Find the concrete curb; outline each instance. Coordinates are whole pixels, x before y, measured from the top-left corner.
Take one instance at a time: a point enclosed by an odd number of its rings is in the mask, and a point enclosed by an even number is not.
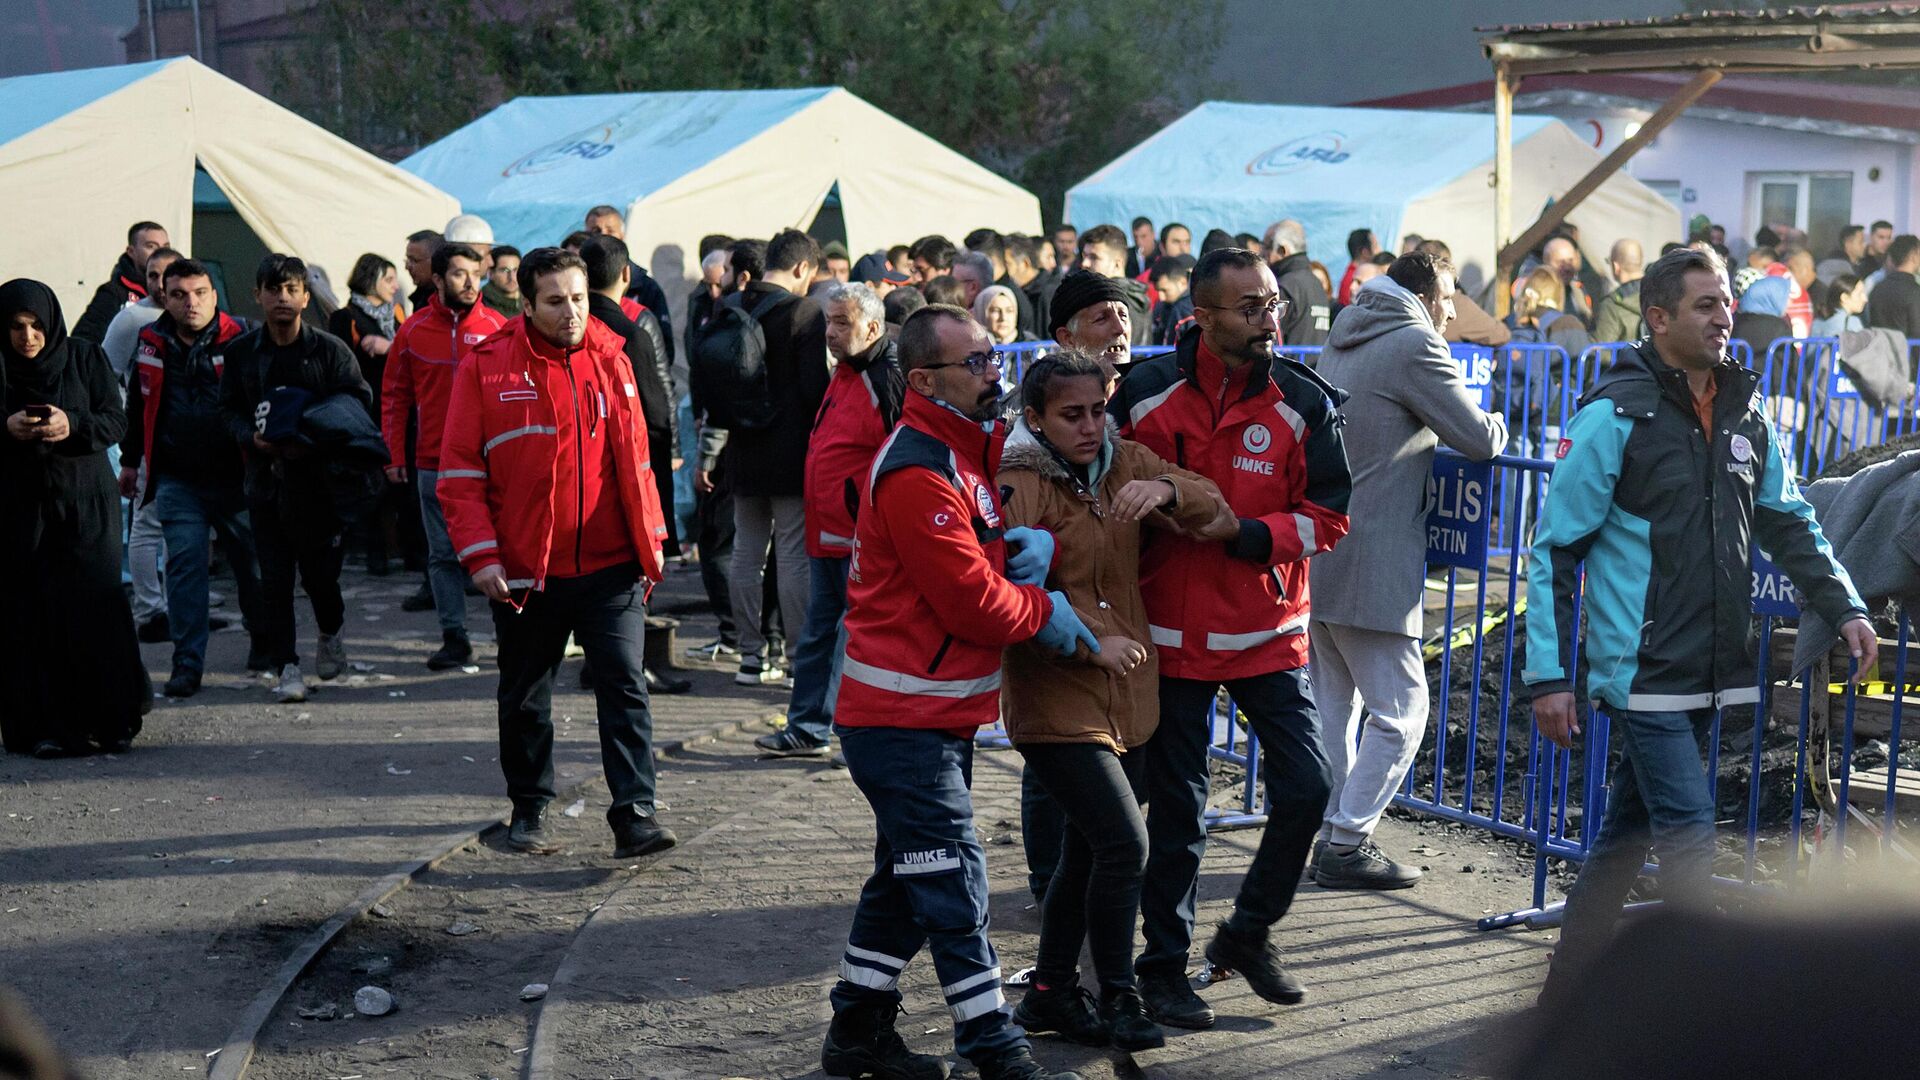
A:
[[[371,908],[398,893],[419,875],[434,868],[466,846],[506,827],[499,819],[492,819],[471,825],[463,831],[443,835],[420,857],[407,861],[366,888],[300,942],[242,1013],[227,1041],[216,1054],[207,1074],[210,1080],[243,1080],[253,1059],[261,1030],[295,982],[346,927],[367,914]],[[673,755],[763,721],[760,717],[724,722],[692,735],[655,746],[656,757]],[[556,801],[571,800],[604,780],[595,774],[559,794]]]

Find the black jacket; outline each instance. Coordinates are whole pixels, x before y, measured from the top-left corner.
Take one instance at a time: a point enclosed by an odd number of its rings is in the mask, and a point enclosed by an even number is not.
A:
[[[626,296],[636,300],[648,309],[658,319],[665,348],[665,361],[670,368],[676,356],[672,332],[671,309],[662,287],[638,264],[630,262],[631,281]]]
[[[1272,265],[1281,295],[1287,302],[1287,309],[1281,319],[1281,341],[1283,345],[1320,346],[1325,343],[1331,321],[1331,299],[1312,271],[1307,253],[1293,253]]]
[[[326,486],[326,481],[313,458],[295,459],[264,453],[253,446],[258,405],[276,388],[289,387],[308,391],[311,404],[341,394],[359,401],[371,417],[372,393],[350,348],[337,337],[302,323],[295,344],[283,349],[273,344],[264,325],[249,331],[228,344],[221,386],[221,409],[229,431],[245,458],[245,490],[251,502],[262,504],[274,502],[282,495]]]
[[[641,313],[641,321],[630,320],[621,309],[619,303],[603,295],[593,293],[589,298],[589,314],[602,322],[623,340],[625,354],[634,373],[639,398],[650,439],[666,439],[671,446],[674,427],[674,397],[668,359],[659,329],[650,309]]]
[[[1119,283],[1125,294],[1130,318],[1131,342],[1134,346],[1152,344],[1152,324],[1151,307],[1145,283],[1129,279],[1121,279]]]
[[[1890,270],[1880,284],[1874,287],[1869,296],[1866,321],[1870,327],[1894,329],[1908,339],[1920,337],[1920,282],[1914,274]]]
[[[765,337],[769,388],[779,410],[772,424],[763,429],[730,431],[725,454],[737,494],[756,496],[800,496],[804,494],[804,465],[814,420],[825,395],[829,377],[825,316],[816,300],[804,297],[775,304],[760,321]],[[739,299],[750,311],[771,292],[792,295],[777,285],[751,280]]]
[[[114,315],[130,303],[146,296],[144,272],[133,264],[131,257],[122,253],[107,281],[99,286],[84,312],[72,329],[70,337],[96,344],[101,343]]]
[[[373,356],[362,347],[362,339],[369,336],[384,336],[390,339],[392,335],[384,332],[378,320],[353,304],[349,303],[329,314],[327,331],[347,344],[354,356],[362,377],[369,387],[372,396],[371,415],[377,422],[380,416],[380,399],[386,356]]]

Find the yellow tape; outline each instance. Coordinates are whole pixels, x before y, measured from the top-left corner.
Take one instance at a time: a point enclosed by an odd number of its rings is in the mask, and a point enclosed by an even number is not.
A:
[[[1437,635],[1423,644],[1423,659],[1430,662],[1444,653],[1471,645],[1477,636],[1484,636],[1497,628],[1512,614],[1517,615],[1524,614],[1527,600],[1523,594],[1511,609],[1501,609],[1488,613],[1477,627],[1471,624],[1456,629],[1451,636]]]
[[[1898,693],[1902,696],[1920,694],[1920,684],[1898,684],[1881,681],[1869,681],[1858,684],[1857,691],[1862,694],[1877,695],[1890,695]],[[1832,694],[1843,694],[1849,684],[1842,682],[1828,683],[1828,692]]]

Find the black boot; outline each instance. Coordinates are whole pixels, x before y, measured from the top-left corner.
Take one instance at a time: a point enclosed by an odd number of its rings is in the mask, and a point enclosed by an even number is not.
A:
[[[1109,994],[1104,992],[1099,1011],[1100,1020],[1108,1029],[1112,1045],[1128,1052],[1159,1048],[1165,1045],[1164,1031],[1147,1017],[1142,1000],[1137,990],[1129,988]]]
[[[1090,1046],[1106,1046],[1109,1040],[1108,1028],[1097,1014],[1091,994],[1078,984],[1077,977],[1042,990],[1037,984],[1029,989],[1014,1011],[1014,1022],[1030,1034],[1056,1033],[1069,1041]]]
[[[1193,989],[1190,981],[1182,969],[1169,972],[1142,973],[1138,975],[1139,990],[1144,1001],[1147,1015],[1158,1024],[1196,1030],[1211,1028],[1216,1021],[1216,1013]]]
[[[1072,1072],[1051,1072],[1033,1059],[1029,1046],[1021,1045],[991,1060],[976,1063],[980,1080],[1081,1080],[1079,1074]]]
[[[466,632],[459,630],[445,630],[443,634],[443,646],[428,658],[427,665],[430,670],[438,671],[455,669],[470,663],[472,659],[472,647]]]
[[[1276,1004],[1298,1004],[1306,997],[1305,986],[1282,967],[1265,927],[1254,932],[1237,930],[1229,919],[1221,924],[1205,952],[1207,960],[1217,967],[1237,972],[1244,976],[1257,996]]]
[[[890,1001],[843,1008],[834,1015],[824,1042],[821,1058],[822,1070],[827,1076],[876,1080],[947,1080],[951,1071],[943,1057],[912,1053],[895,1030],[893,1021],[899,1007]]]

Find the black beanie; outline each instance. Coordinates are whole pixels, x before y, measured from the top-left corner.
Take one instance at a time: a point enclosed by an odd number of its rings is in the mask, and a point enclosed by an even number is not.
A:
[[[1075,270],[1062,279],[1051,302],[1047,331],[1049,339],[1055,338],[1059,329],[1067,325],[1075,314],[1087,307],[1104,302],[1128,302],[1128,296],[1121,280],[1107,277],[1085,270]]]

